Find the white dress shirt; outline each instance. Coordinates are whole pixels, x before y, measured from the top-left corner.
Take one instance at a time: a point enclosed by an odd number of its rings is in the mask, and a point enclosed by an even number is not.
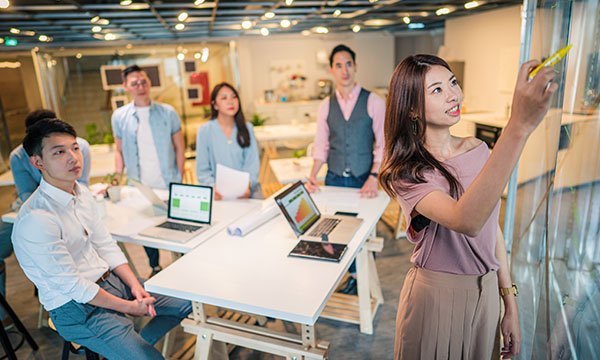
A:
[[[75,185],[75,195],[70,194],[49,184],[42,179],[39,187],[22,206],[15,221],[12,236],[14,252],[21,267],[26,275],[38,288],[39,300],[47,311],[57,308],[71,300],[81,303],[86,303],[92,300],[100,288],[95,282],[107,271],[127,262],[126,258],[100,219],[95,202],[90,192],[83,186]]]

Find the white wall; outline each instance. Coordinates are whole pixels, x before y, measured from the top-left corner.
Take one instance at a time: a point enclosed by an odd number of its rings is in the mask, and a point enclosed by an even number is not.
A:
[[[449,61],[465,61],[465,73],[464,77],[465,93],[464,106],[467,111],[478,110],[485,110],[504,114],[511,101],[519,65],[520,17],[520,6],[514,6],[477,14],[450,19],[446,21],[444,46],[441,51],[440,56]]]
[[[287,63],[294,64],[303,63],[302,73],[307,77],[304,90],[300,92],[305,96],[316,96],[316,84],[318,79],[331,79],[327,64],[317,64],[317,52],[324,51],[328,55],[333,47],[342,43],[353,49],[357,55],[356,61],[358,68],[357,78],[361,85],[369,89],[377,87],[388,87],[390,78],[394,69],[394,36],[378,31],[377,33],[364,33],[330,34],[322,36],[312,35],[308,36],[296,35],[277,35],[265,37],[242,37],[237,39],[240,76],[240,92],[245,112],[253,111],[253,101],[264,98],[264,90],[272,88],[273,75],[272,64],[282,64]]]

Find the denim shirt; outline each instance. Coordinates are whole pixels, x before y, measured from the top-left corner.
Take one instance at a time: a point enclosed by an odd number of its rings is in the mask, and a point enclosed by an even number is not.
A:
[[[181,182],[182,176],[177,167],[175,151],[172,141],[172,135],[181,130],[181,124],[178,116],[173,107],[167,104],[152,102],[150,106],[150,114],[149,121],[153,138],[159,161],[160,171],[167,187],[170,182]],[[118,108],[113,114],[111,120],[114,137],[122,140],[122,149],[124,165],[127,171],[128,178],[139,180],[140,176],[139,158],[138,153],[137,135],[139,120],[136,113],[136,109],[133,102]]]
[[[219,164],[241,171],[250,173],[250,181],[253,186],[258,183],[259,168],[260,166],[257,142],[253,131],[253,127],[250,123],[246,123],[250,136],[250,146],[243,148],[237,143],[237,126],[234,126],[231,136],[231,142],[229,142],[217,120],[213,119],[202,125],[197,131],[196,144],[196,174],[199,183],[205,185],[214,185],[216,180],[216,166]]]
[[[19,199],[24,202],[38,187],[42,178],[41,172],[30,163],[29,156],[21,144],[12,151],[10,155],[10,165]],[[82,173],[79,182],[89,187],[89,181],[91,165],[90,144],[84,139],[77,137],[77,141],[79,145],[83,158]]]

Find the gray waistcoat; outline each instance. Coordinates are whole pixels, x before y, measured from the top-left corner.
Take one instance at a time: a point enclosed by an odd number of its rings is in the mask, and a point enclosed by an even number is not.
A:
[[[330,145],[327,162],[329,171],[341,176],[346,168],[349,168],[353,176],[360,176],[370,171],[373,159],[373,149],[374,135],[372,127],[372,118],[368,115],[367,108],[368,99],[370,92],[362,88],[349,120],[345,120],[335,94],[330,95],[329,113],[327,119],[329,130],[329,141]]]

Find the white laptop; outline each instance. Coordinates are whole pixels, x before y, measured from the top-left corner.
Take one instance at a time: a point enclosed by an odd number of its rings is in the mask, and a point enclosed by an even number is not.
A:
[[[134,179],[128,179],[142,194],[145,197],[150,201],[155,209],[163,210],[162,214],[168,210],[168,200],[161,200],[151,188]]]
[[[142,230],[139,234],[146,236],[179,242],[185,242],[196,236],[210,227],[212,218],[213,192],[213,188],[209,186],[194,185],[175,183],[170,183],[170,188],[167,215],[167,219],[163,220],[151,227]]]
[[[335,215],[322,216],[313,200],[300,180],[276,196],[275,200],[286,219],[292,228],[297,238],[301,240],[316,241],[328,241],[332,243],[347,244],[361,224],[363,220],[355,217]]]

